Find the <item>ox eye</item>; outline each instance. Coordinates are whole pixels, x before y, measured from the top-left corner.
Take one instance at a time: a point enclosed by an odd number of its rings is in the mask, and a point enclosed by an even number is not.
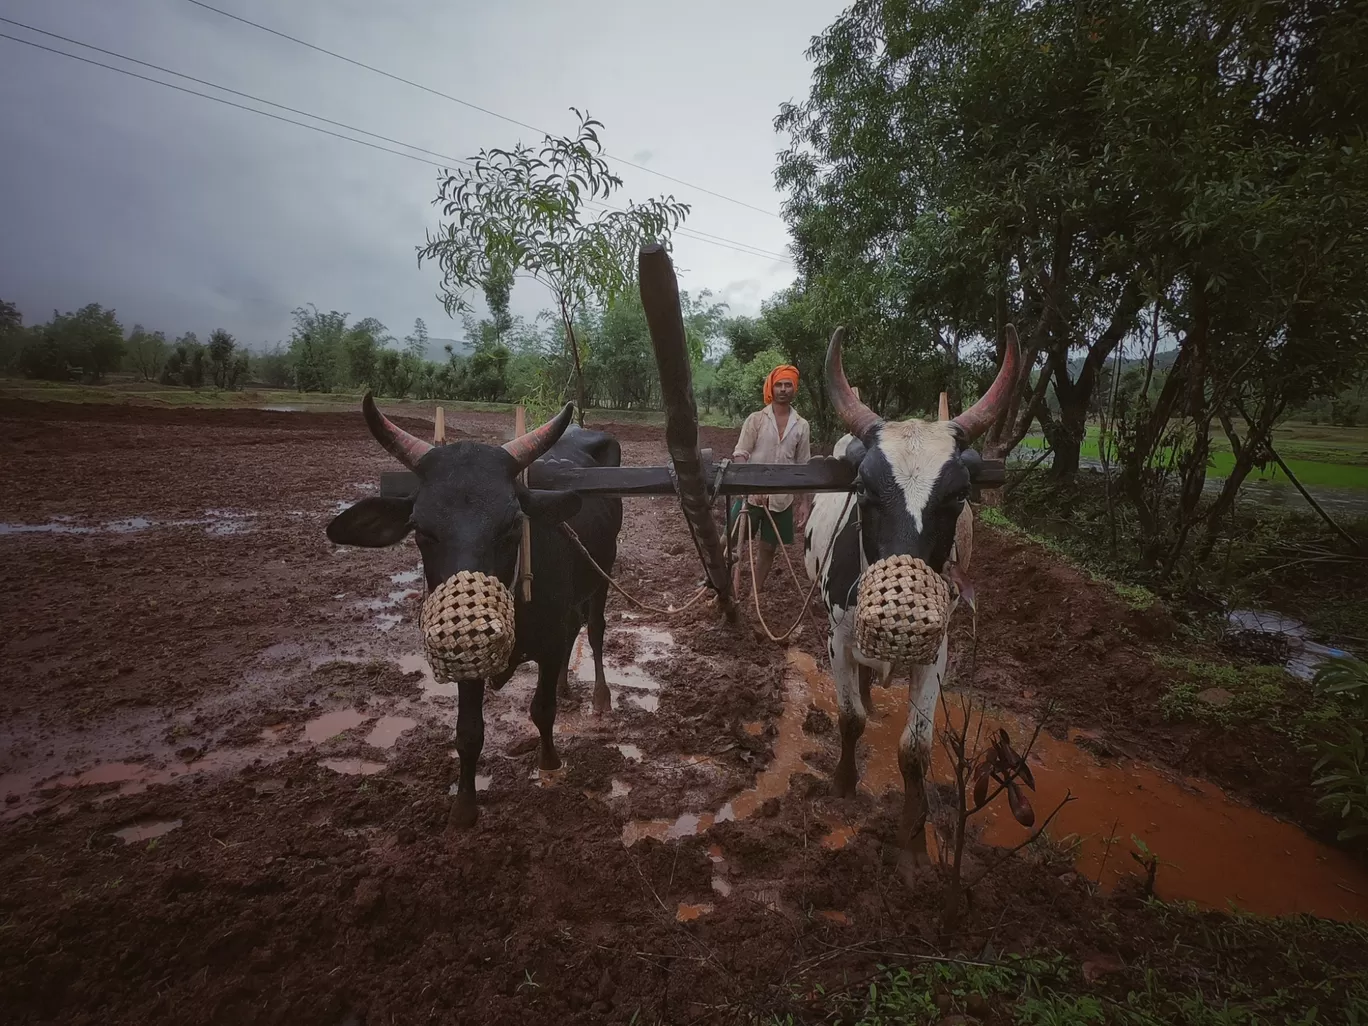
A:
[[[970,487],[964,486],[951,494],[948,498],[950,504],[957,505],[964,503],[970,498]]]

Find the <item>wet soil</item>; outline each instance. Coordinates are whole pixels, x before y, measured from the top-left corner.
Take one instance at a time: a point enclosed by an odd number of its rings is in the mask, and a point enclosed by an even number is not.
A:
[[[837,747],[819,615],[806,614],[790,648],[720,622],[706,602],[664,619],[611,597],[608,651],[613,714],[592,716],[586,649],[571,674],[582,682],[557,715],[561,771],[539,774],[529,742],[530,667],[487,699],[480,822],[468,832],[448,829],[455,699],[416,656],[416,551],[410,543],[379,551],[333,549],[322,530],[341,505],[371,493],[389,463],[356,414],[184,410],[7,402],[0,406],[0,523],[90,528],[0,535],[0,924],[0,1021],[238,1023],[733,1021],[764,1010],[794,1010],[795,991],[859,977],[896,952],[933,950],[939,894],[933,868],[910,889],[895,867],[900,781],[889,755],[904,712],[895,689],[875,691],[878,712],[861,747],[862,792],[838,803],[827,786]],[[1231,819],[1199,845],[1247,859],[1281,844],[1271,868],[1311,875],[1346,898],[1301,892],[1279,907],[1360,918],[1361,867],[1301,833],[1233,800],[1243,798],[1315,829],[1301,763],[1264,740],[1243,749],[1163,721],[1154,707],[1167,681],[1151,655],[1179,643],[1161,614],[1138,614],[1032,547],[981,529],[974,545],[981,625],[972,669],[967,622],[955,627],[956,676],[988,696],[1018,740],[1048,699],[1058,702],[1036,762],[1041,817],[1061,784],[1110,772],[1066,830],[1086,837],[1082,855],[1036,846],[979,886],[956,949],[975,952],[1053,946],[1080,958],[1100,950],[1133,961],[1166,929],[1134,896],[1127,845],[1100,866],[1097,838],[1146,830],[1145,817],[1173,837]],[[629,500],[616,580],[652,605],[687,602],[702,579],[692,543],[673,499]],[[1160,869],[1160,892],[1221,908],[1226,898],[1258,908],[1268,895],[1191,868],[1189,877]],[[800,614],[782,559],[761,608],[776,633]],[[637,425],[618,427],[626,464],[664,460],[662,432]],[[448,415],[447,432],[500,442],[512,427],[501,414]],[[985,842],[1014,844],[1024,833],[999,810],[985,818]],[[1173,792],[1190,797],[1189,820],[1162,817]],[[730,446],[730,433],[704,431],[704,445]],[[1133,797],[1137,785],[1163,794],[1149,805]],[[140,517],[136,530],[101,529]]]

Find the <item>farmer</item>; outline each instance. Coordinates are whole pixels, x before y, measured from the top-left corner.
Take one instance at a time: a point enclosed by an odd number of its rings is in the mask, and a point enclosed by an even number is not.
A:
[[[811,456],[809,423],[792,408],[799,381],[799,371],[792,365],[781,365],[773,370],[765,380],[763,391],[765,407],[749,415],[744,424],[732,456],[733,461],[775,464],[805,464]],[[737,527],[743,499],[738,498],[729,509],[728,528],[740,544],[750,537],[756,545],[754,586],[758,591],[768,577],[779,543],[790,544],[794,541],[795,521],[794,496],[785,494],[745,496],[747,523]],[[798,500],[796,527],[801,533],[807,518],[811,497],[805,494]],[[742,565],[750,563],[743,551],[734,571],[733,593],[739,597]]]

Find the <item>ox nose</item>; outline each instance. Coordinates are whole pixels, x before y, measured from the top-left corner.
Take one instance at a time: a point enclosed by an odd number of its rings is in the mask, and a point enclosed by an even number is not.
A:
[[[445,680],[481,680],[496,674],[505,668],[513,649],[516,623],[513,596],[507,587],[496,578],[480,572],[460,571],[441,583],[424,601],[420,619],[425,653],[437,678]]]

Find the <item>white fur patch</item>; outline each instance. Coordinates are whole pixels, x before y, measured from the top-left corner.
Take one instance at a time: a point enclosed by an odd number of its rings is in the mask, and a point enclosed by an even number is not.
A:
[[[889,463],[895,482],[903,490],[907,508],[919,533],[923,527],[923,513],[942,469],[957,451],[957,442],[949,421],[911,420],[885,424],[880,431],[878,447]]]

